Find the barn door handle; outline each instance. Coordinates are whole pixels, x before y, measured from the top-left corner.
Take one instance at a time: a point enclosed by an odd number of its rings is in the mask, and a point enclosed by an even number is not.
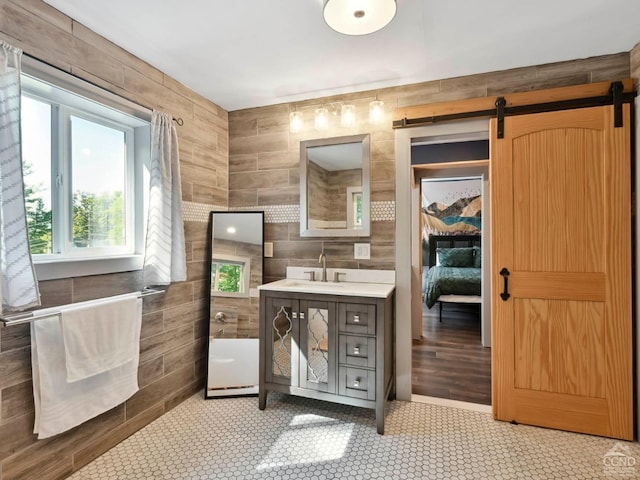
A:
[[[504,283],[504,290],[500,295],[503,301],[507,301],[510,297],[510,295],[508,289],[509,285],[508,284],[508,280],[510,273],[508,269],[506,268],[502,268],[500,272],[499,272],[502,277],[503,275]]]

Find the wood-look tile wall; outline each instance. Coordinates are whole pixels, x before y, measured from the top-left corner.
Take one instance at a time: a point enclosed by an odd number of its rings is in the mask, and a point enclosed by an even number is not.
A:
[[[308,180],[307,181],[308,195],[315,200],[308,204],[308,208],[309,222],[316,220],[325,220],[329,218],[331,203],[327,186],[328,182],[329,172],[313,162],[309,162],[307,173]]]
[[[166,295],[146,298],[144,304],[139,375],[140,391],[126,403],[68,432],[50,439],[37,441],[32,433],[34,414],[31,375],[29,326],[24,325],[0,329],[0,480],[37,478],[44,480],[63,478],[178,404],[204,385],[204,356],[208,320],[207,264],[205,260],[207,223],[185,222],[188,269],[188,281],[171,285]],[[39,0],[0,0],[0,39],[20,48],[28,54],[145,106],[158,109],[184,120],[184,126],[178,127],[184,200],[208,204],[228,205],[228,117],[227,112],[68,17]],[[143,286],[140,272],[126,272],[117,274],[55,280],[40,283],[43,302],[47,307],[139,290]]]
[[[630,64],[631,76],[634,80],[636,90],[640,90],[640,43],[637,43],[630,53]]]
[[[628,51],[604,56],[435,81],[373,91],[321,98],[300,102],[229,112],[230,155],[229,160],[229,207],[299,204],[299,141],[309,139],[371,133],[371,155],[372,201],[395,200],[395,148],[390,116],[394,108],[398,107],[512,93],[626,78],[630,76],[630,56]],[[266,225],[265,240],[274,243],[274,257],[265,259],[265,280],[276,280],[285,276],[286,266],[317,266],[317,258],[324,244],[329,266],[345,268],[395,268],[395,223],[391,221],[372,222],[372,234],[370,238],[331,239],[299,238],[299,223],[274,223]],[[322,133],[314,130],[314,109],[323,106],[337,107],[341,101],[355,104],[358,123],[353,129],[340,127],[339,116],[330,117],[330,130]],[[377,96],[384,101],[387,118],[383,126],[370,125],[368,121],[368,103]],[[371,261],[353,260],[353,243],[371,242]],[[295,109],[303,113],[304,127],[300,133],[289,133],[289,113]],[[634,58],[640,57],[637,46]]]

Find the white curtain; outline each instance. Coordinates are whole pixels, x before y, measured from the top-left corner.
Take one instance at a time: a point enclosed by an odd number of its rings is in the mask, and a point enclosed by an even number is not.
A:
[[[167,285],[173,282],[186,280],[186,265],[184,231],[181,204],[181,189],[177,133],[171,116],[154,110],[152,117],[152,148],[150,174],[150,190],[143,278],[145,286]]]
[[[2,299],[2,311],[17,311],[40,304],[40,298],[29,245],[24,194],[21,151],[21,92],[20,75],[22,51],[0,40],[0,227],[0,260]]]

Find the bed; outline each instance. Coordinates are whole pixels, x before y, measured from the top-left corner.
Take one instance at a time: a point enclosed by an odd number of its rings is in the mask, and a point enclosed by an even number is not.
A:
[[[428,255],[427,267],[424,278],[424,300],[428,308],[432,308],[435,304],[439,302],[441,319],[443,303],[481,303],[481,237],[477,235],[430,235],[423,253]]]

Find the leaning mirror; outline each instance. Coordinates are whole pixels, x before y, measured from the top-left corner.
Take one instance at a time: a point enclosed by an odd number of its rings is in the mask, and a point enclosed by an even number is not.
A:
[[[259,299],[257,288],[263,281],[263,234],[264,212],[210,212],[208,257],[210,266],[209,287],[210,306],[209,313],[209,333],[205,398],[235,395],[257,394],[259,355],[258,325]]]
[[[300,233],[302,237],[370,236],[370,141],[369,134],[358,135],[311,140],[300,142]]]

